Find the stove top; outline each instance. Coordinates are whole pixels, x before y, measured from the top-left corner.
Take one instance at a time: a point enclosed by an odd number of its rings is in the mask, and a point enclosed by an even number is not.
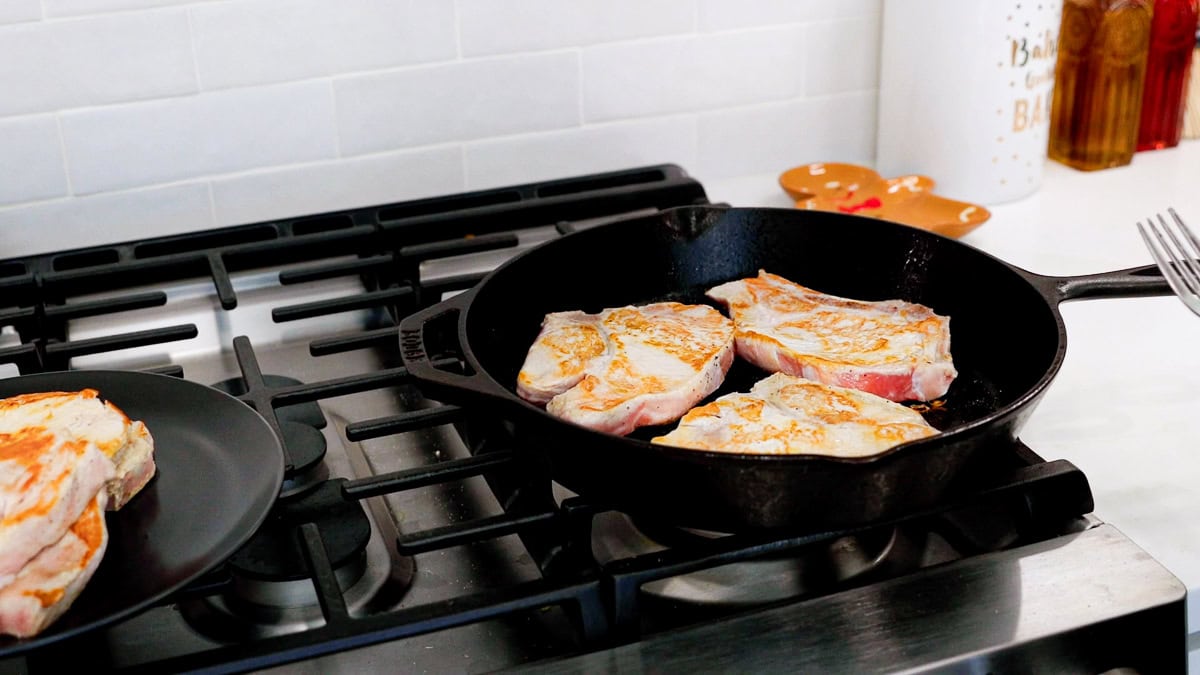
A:
[[[470,287],[505,258],[555,236],[617,218],[708,201],[702,186],[677,166],[662,165],[0,262],[0,376],[93,367],[149,370],[216,386],[256,409],[284,442],[285,481],[267,524],[231,559],[167,601],[125,622],[1,662],[0,669],[57,673],[82,649],[103,669],[160,672],[318,669],[322,672],[486,670],[535,667],[548,671],[644,668],[672,662],[710,669],[860,663],[873,669],[923,669],[951,663],[1074,664],[1093,671],[1122,666],[1180,669],[1184,660],[1183,587],[1132,543],[1094,516],[1088,479],[1068,461],[1047,461],[1019,442],[981,479],[929,510],[851,531],[725,535],[678,528],[573,495],[527,464],[507,423],[481,408],[430,401],[411,383],[399,357],[398,318]],[[996,619],[984,629],[966,624],[989,614]],[[897,641],[919,638],[920,649],[899,649]],[[877,641],[860,641],[859,621]]]

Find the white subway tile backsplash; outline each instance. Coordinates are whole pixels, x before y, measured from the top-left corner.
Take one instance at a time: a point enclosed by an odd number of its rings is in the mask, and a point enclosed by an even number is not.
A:
[[[330,158],[336,155],[332,98],[328,81],[310,81],[268,87],[240,89],[172,99],[65,113],[61,119],[69,173],[74,190],[78,195],[266,166]]]
[[[94,14],[133,9],[140,9],[194,3],[198,0],[41,0],[48,17],[58,17],[89,14]]]
[[[4,0],[0,5],[0,25],[21,22],[38,20],[42,18],[42,7],[39,0]]]
[[[806,65],[807,95],[814,96],[858,90],[877,89],[879,81],[880,25],[879,16],[823,22],[809,27],[810,57]]]
[[[397,3],[392,0],[346,0],[335,2],[324,0],[257,0],[253,2],[217,3],[195,6],[191,10],[201,88],[209,89],[284,81],[451,58],[455,56],[454,4],[440,0],[423,0]]]
[[[837,18],[868,16],[879,16],[883,0],[739,0],[735,2],[728,0],[698,0],[698,22],[700,30],[711,31],[819,21]]]
[[[883,0],[840,0],[836,2],[829,2],[823,3],[828,9],[828,18],[873,17],[879,17],[882,12]]]
[[[343,154],[352,155],[437,143],[566,127],[579,124],[579,73],[577,54],[563,52],[470,61],[334,79],[340,147]]]
[[[584,118],[589,122],[700,110],[792,98],[802,93],[807,52],[804,25],[781,28],[674,38],[591,47],[583,51],[583,96]]]
[[[698,26],[700,30],[711,31],[776,25],[788,23],[800,23],[813,20],[827,13],[829,6],[842,3],[823,0],[740,0],[734,3],[727,0],[698,0]]]
[[[140,190],[60,200],[0,209],[0,257],[16,257],[67,249],[107,244],[149,237],[182,233],[212,227],[212,215],[208,185],[201,184],[181,184]]]
[[[833,96],[701,114],[698,125],[699,157],[695,172],[709,179],[768,172],[781,172],[795,166],[817,161],[835,161],[870,164],[874,157],[876,98],[874,91]]]
[[[811,160],[873,161],[882,0],[404,0],[0,0],[0,249],[1,257],[292,216],[649,164],[676,163],[705,180],[774,172]]]
[[[22,117],[0,121],[0,204],[6,204],[65,196],[68,192],[57,123],[53,115]]]
[[[661,118],[617,123],[471,143],[466,146],[467,183],[470,190],[570,176],[599,171],[614,170],[649,164],[676,163],[685,167],[693,165],[697,156],[696,123],[692,116],[674,116]]]
[[[401,201],[462,191],[464,187],[462,152],[458,147],[435,148],[373,155],[335,162],[325,162],[276,170],[257,172],[217,179],[212,182],[215,217],[218,225],[234,225]]]
[[[460,0],[458,10],[463,55],[471,56],[583,46],[609,41],[692,32],[695,22],[695,0],[579,0],[568,2],[557,0]]]
[[[163,10],[73,20],[22,24],[0,28],[0,110],[0,116],[51,111],[83,106],[175,95],[196,90],[194,67],[191,55],[186,12]]]

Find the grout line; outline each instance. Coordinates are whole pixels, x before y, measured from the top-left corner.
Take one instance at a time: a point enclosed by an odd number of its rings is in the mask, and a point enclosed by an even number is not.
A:
[[[201,80],[198,59],[197,40],[196,31],[193,19],[193,12],[190,7],[186,9],[186,17],[188,29],[189,51],[192,62],[194,79],[197,93],[204,91],[203,84]]]
[[[754,102],[707,110],[680,111],[626,118],[586,122],[578,126],[536,130],[468,139],[461,139],[415,146],[390,148],[358,154],[248,168],[236,171],[188,177],[177,180],[76,195],[70,177],[69,164],[61,122],[61,113],[54,113],[61,152],[70,196],[0,205],[0,211],[71,199],[81,199],[191,184],[205,181],[209,188],[215,215],[215,195],[212,190],[213,181],[258,175],[307,167],[333,166],[395,155],[412,155],[449,149],[458,149],[465,178],[468,170],[467,153],[470,145],[509,141],[522,138],[536,138],[581,131],[592,130],[669,120],[696,120],[708,113],[747,111],[757,109],[766,109],[807,102],[833,101],[877,94],[877,89],[869,88],[814,96],[803,96],[779,100]],[[31,118],[42,115],[25,115]]]
[[[212,180],[207,180],[205,183],[209,204],[209,227],[214,227],[218,221],[215,200],[215,194]]]
[[[671,120],[692,120],[697,122],[703,114],[728,111],[745,111],[761,108],[765,109],[810,101],[833,100],[875,94],[877,89],[863,89],[823,95],[743,104],[712,110],[682,111],[636,117],[588,122],[579,126],[531,131],[469,139],[461,139],[417,146],[392,148],[353,155],[255,167],[235,171],[184,178],[177,180],[76,195],[71,183],[60,114],[55,114],[70,196],[0,205],[0,212],[59,201],[116,195],[199,183],[203,181],[208,188],[213,217],[216,217],[214,182],[220,180],[267,174],[295,169],[343,165],[394,155],[414,155],[441,150],[458,149],[464,182],[468,180],[469,164],[467,156],[470,145],[510,141],[516,139],[545,137],[559,134]],[[699,132],[698,124],[694,124],[697,147]]]
[[[811,79],[809,73],[812,57],[810,50],[806,49],[801,52],[801,62],[797,64],[793,64],[798,73],[798,87],[797,92],[798,96],[806,98],[813,97],[809,90],[811,83]],[[802,44],[810,44],[814,34],[814,28],[810,25],[805,25],[798,29],[799,34],[798,37]]]
[[[259,175],[298,168],[327,166],[351,163],[361,159],[368,160],[390,154],[416,154],[432,150],[458,148],[465,158],[465,151],[462,140],[439,144],[408,148],[401,148],[360,155],[355,155],[345,159],[331,158],[265,166],[223,173],[187,177],[176,180],[78,195],[62,196],[0,205],[0,212],[75,200],[85,200],[183,186],[204,184],[208,186],[214,217],[216,213],[214,183],[220,180]]]
[[[452,7],[453,20],[455,40],[455,61],[461,61],[463,57],[462,35],[461,26],[460,0],[454,0]]]
[[[287,79],[251,83],[233,86],[225,86],[155,95],[151,97],[136,97],[98,103],[71,106],[55,110],[45,109],[19,112],[9,115],[0,114],[0,120],[14,117],[50,114],[58,112],[77,112],[108,109],[119,106],[145,104],[196,97],[248,89],[263,89],[303,83],[349,79],[399,72],[414,71],[427,68],[432,69],[457,65],[461,61],[449,60],[427,61],[333,74],[323,74]],[[495,56],[473,57],[462,62],[466,63],[493,60],[500,60],[520,57],[525,54],[509,54]],[[537,52],[537,54],[566,53],[570,49],[558,49]],[[197,72],[197,84],[199,87],[199,77]]]
[[[67,193],[67,197],[74,197],[75,195],[69,168],[70,164],[64,138],[61,121],[61,113],[55,113],[54,117],[56,125],[62,161],[62,166],[66,183]]]
[[[135,97],[87,105],[77,105],[61,109],[56,112],[102,109],[116,106],[141,104],[244,89],[274,87],[313,81],[346,79],[445,67],[461,64],[528,57],[532,55],[544,55],[574,52],[581,54],[584,48],[636,44],[660,41],[689,40],[724,34],[771,31],[807,24],[797,23],[749,27],[726,31],[707,32],[698,34],[678,33],[607,41],[579,47],[559,47],[520,52],[463,57],[461,53],[461,40],[456,18],[456,57],[452,59],[443,59],[391,65],[330,74],[324,74],[227,86],[206,88],[200,77],[191,8],[187,12],[191,53],[196,89],[146,98]],[[21,114],[43,114],[56,111],[40,110]]]
[[[577,92],[577,116],[578,124],[582,126],[587,123],[585,104],[584,59],[584,52],[583,48],[577,48],[576,52],[577,80],[578,89]]]
[[[460,167],[462,171],[462,176],[461,176],[463,188],[465,190],[472,190],[469,172],[469,165],[467,149],[467,143],[463,142],[459,144],[460,163]]]
[[[148,12],[161,12],[175,10],[182,8],[190,10],[192,6],[203,4],[216,4],[228,0],[191,0],[185,4],[153,6],[135,6],[123,8],[116,8],[70,13],[54,16],[49,15],[45,6],[45,0],[41,0],[44,22],[53,23],[83,19],[91,19],[101,17],[127,15]]]
[[[342,141],[340,131],[338,99],[337,98],[333,78],[328,78],[328,84],[333,128],[332,130],[334,143],[335,159],[342,159],[345,157],[342,150]]]
[[[73,202],[86,202],[98,198],[127,195],[142,192],[149,192],[167,188],[182,187],[193,185],[202,185],[203,177],[194,177],[165,183],[160,183],[118,190],[43,199],[7,204],[0,206],[0,214],[7,212]]]

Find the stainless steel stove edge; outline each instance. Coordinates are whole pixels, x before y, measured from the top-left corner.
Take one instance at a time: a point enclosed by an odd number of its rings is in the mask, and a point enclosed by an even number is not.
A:
[[[1184,672],[1186,668],[1185,586],[1172,574],[1111,525],[1100,524],[1082,532],[930,568],[910,575],[812,600],[744,614],[710,624],[668,632],[616,648],[520,667],[522,673],[635,672],[668,670],[678,672],[1097,672],[1124,667],[1143,672]]]

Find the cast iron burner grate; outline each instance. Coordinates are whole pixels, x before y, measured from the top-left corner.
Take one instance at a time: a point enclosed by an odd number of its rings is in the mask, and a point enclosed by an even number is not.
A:
[[[516,246],[513,229],[614,216],[641,210],[707,203],[703,187],[675,165],[661,165],[318,215],[0,261],[0,326],[14,326],[21,343],[0,348],[0,363],[14,363],[23,374],[66,369],[72,357],[196,338],[197,327],[187,324],[81,340],[67,339],[67,324],[71,320],[166,305],[166,292],[134,290],[189,279],[210,278],[223,310],[234,309],[239,302],[230,275],[235,272],[356,255],[357,260],[318,263],[303,270],[284,270],[279,281],[286,285],[350,275],[362,275],[377,288],[367,293],[334,300],[279,307],[272,314],[277,323],[368,307],[415,308],[435,303],[442,292],[470,288],[482,275],[468,275],[421,285],[418,270],[424,260]],[[99,300],[72,301],[73,297],[118,290],[126,292]]]

